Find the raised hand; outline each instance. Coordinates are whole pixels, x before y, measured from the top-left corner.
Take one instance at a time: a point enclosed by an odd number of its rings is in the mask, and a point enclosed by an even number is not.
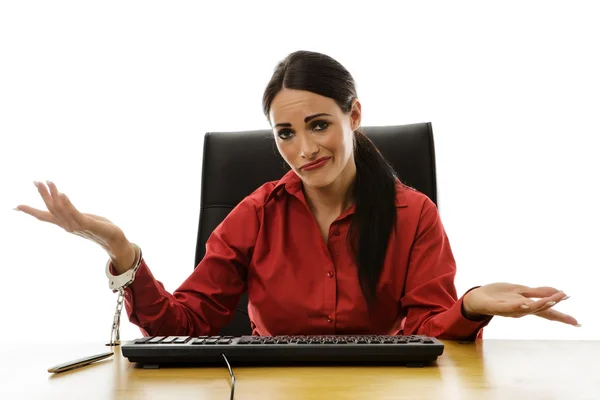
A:
[[[25,205],[19,205],[14,209],[30,215],[41,221],[51,223],[60,227],[66,231],[97,243],[108,252],[113,261],[116,270],[123,273],[135,261],[135,250],[129,242],[121,229],[106,218],[92,214],[80,212],[71,202],[66,194],[59,192],[54,183],[47,181],[47,188],[42,182],[33,182],[44,201],[48,211],[41,210]]]
[[[529,315],[535,315],[546,319],[576,326],[580,326],[574,317],[560,312],[552,308],[560,302],[570,298],[563,291],[550,287],[541,287],[531,288],[526,286],[508,283],[492,283],[472,290],[466,294],[463,300],[463,306],[467,316],[494,315],[517,318]]]

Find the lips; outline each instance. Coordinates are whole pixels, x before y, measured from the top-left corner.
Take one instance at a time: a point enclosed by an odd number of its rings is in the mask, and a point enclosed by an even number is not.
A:
[[[324,165],[328,162],[331,157],[322,157],[310,163],[305,164],[299,169],[306,170],[311,170],[322,167]]]

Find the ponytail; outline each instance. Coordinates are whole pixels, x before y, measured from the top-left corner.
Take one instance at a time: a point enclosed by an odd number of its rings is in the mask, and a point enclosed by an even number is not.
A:
[[[380,275],[383,268],[390,236],[396,224],[396,208],[395,204],[396,190],[396,174],[394,170],[383,157],[370,139],[358,129],[354,137],[354,157],[357,171],[354,188],[355,210],[352,220],[349,235],[350,245],[355,257],[360,285],[366,300],[370,305],[375,298]]]

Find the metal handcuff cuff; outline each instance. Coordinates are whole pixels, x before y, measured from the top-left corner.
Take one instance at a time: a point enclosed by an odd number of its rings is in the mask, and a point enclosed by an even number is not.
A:
[[[136,259],[133,267],[118,276],[113,275],[110,271],[112,261],[110,258],[107,262],[105,270],[106,275],[109,280],[109,287],[114,293],[118,292],[117,303],[112,325],[110,342],[105,345],[108,346],[116,346],[120,345],[120,317],[124,299],[124,289],[130,285],[135,279],[135,275],[141,264],[142,258],[142,252],[140,247],[134,243],[132,243],[136,251]]]

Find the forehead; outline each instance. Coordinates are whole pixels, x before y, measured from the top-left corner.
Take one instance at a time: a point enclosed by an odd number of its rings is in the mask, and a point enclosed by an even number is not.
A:
[[[342,112],[333,99],[307,91],[298,90],[283,88],[275,97],[271,105],[269,116],[272,124],[283,123],[292,123],[309,115],[313,115],[319,113],[327,113],[335,116]]]

